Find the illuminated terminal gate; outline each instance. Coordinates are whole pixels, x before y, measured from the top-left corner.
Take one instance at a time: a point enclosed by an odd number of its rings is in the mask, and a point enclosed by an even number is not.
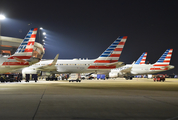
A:
[[[23,40],[24,39],[14,38],[10,37],[0,36],[0,54],[3,55],[10,55],[14,54],[19,46]],[[39,43],[35,42],[34,47],[35,47],[34,50],[33,54],[33,58],[36,58],[41,59],[43,56],[45,52],[43,46]]]

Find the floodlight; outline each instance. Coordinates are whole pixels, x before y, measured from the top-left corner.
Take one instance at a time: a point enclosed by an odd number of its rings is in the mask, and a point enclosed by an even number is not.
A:
[[[43,32],[43,35],[46,35],[46,32]]]
[[[5,16],[1,14],[0,16],[0,20],[2,20],[6,18]]]

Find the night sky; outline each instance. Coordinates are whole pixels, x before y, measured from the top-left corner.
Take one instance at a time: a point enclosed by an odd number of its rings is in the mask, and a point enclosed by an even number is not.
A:
[[[169,48],[173,48],[173,53],[171,61],[171,65],[173,65],[177,68],[164,73],[174,74],[178,74],[178,35],[178,2],[175,0],[57,0],[47,0],[43,1],[39,0],[32,0],[28,1],[22,0],[0,0],[0,12],[4,14],[7,18],[1,22],[1,32],[2,36],[7,36],[11,37],[24,38],[30,28],[37,27],[43,27],[47,35],[45,48],[47,49],[43,59],[53,59],[59,52],[59,59],[87,58],[91,59],[96,58],[101,55],[104,50],[119,36],[128,36],[128,38],[119,61],[130,63],[137,60],[143,52],[148,52],[147,60],[151,63],[156,62],[163,53]],[[39,42],[39,36],[36,41]]]

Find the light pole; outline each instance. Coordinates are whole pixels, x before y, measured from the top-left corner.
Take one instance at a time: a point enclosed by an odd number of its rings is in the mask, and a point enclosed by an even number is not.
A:
[[[41,42],[40,37],[41,32],[40,31],[44,30],[42,29],[44,28],[40,27],[39,34],[39,44]]]
[[[46,32],[43,32],[43,35],[45,39],[47,37],[45,36],[46,34]],[[45,40],[44,38],[43,41],[43,47],[45,44]]]
[[[1,38],[1,20],[4,20],[6,17],[4,15],[0,14],[0,40]]]

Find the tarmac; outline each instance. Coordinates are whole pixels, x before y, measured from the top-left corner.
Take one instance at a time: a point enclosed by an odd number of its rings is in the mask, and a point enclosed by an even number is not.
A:
[[[178,79],[173,79],[167,78],[165,82],[155,82],[151,79],[141,78],[135,78],[132,80],[126,80],[123,78],[117,78],[119,79],[99,80],[84,80],[79,83],[74,82],[62,81],[47,81],[41,80],[37,82],[31,81],[28,84],[24,81],[17,83],[18,82],[8,83],[0,83],[0,120],[178,120]]]

